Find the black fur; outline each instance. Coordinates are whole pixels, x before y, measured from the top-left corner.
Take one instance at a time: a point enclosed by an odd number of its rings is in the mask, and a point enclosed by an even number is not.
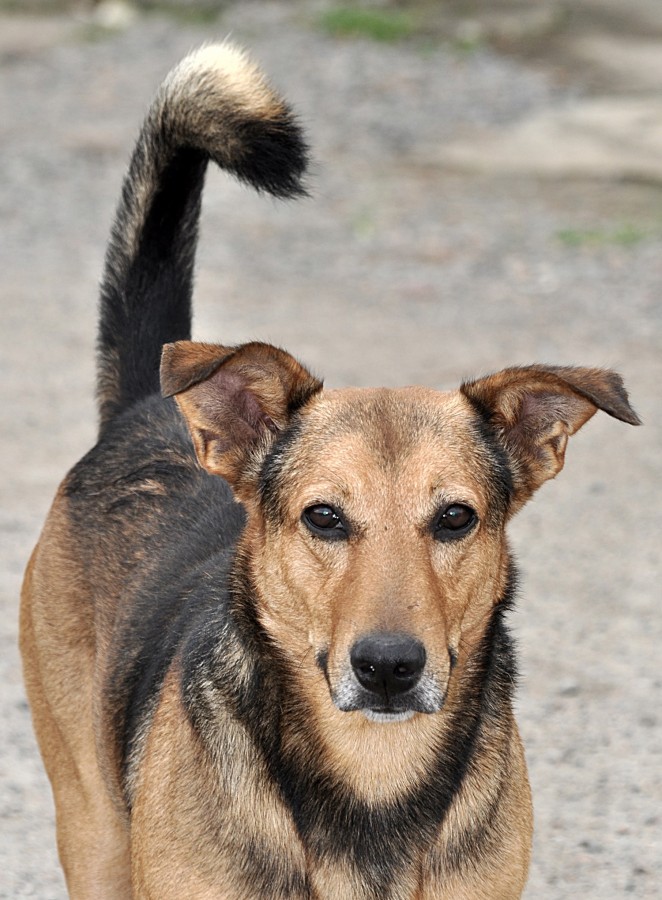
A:
[[[144,401],[109,424],[102,441],[79,462],[64,483],[70,511],[87,570],[118,586],[129,609],[114,637],[112,675],[107,682],[105,698],[114,720],[113,730],[124,772],[132,753],[136,729],[157,693],[180,642],[197,615],[204,615],[212,605],[222,602],[226,591],[227,571],[235,543],[246,519],[242,507],[235,502],[225,481],[208,474],[197,465],[188,432],[173,401],[156,397]]]
[[[466,396],[476,414],[472,424],[478,444],[486,457],[487,485],[489,492],[490,525],[497,527],[502,525],[513,500],[515,489],[511,462],[501,439],[492,422],[491,412],[475,397]]]
[[[266,457],[261,467],[258,485],[261,507],[266,517],[276,527],[284,522],[285,512],[283,506],[282,487],[279,477],[285,460],[295,451],[296,443],[301,433],[301,424],[298,418],[294,416],[287,428],[281,431]]]
[[[108,251],[106,270],[102,284],[98,348],[101,360],[112,360],[112,377],[119,375],[119,384],[114,386],[115,399],[112,408],[107,405],[102,415],[105,422],[140,399],[159,390],[159,364],[163,344],[190,338],[192,281],[200,201],[207,161],[198,151],[184,150],[179,152],[165,170],[144,223],[135,259],[124,259],[117,249],[120,244],[113,232]],[[124,200],[113,231],[124,228],[123,213],[128,202]],[[131,176],[130,172],[124,191],[130,190]],[[100,392],[107,387],[100,381]],[[107,372],[103,362],[101,372]],[[143,150],[139,144],[136,154]]]

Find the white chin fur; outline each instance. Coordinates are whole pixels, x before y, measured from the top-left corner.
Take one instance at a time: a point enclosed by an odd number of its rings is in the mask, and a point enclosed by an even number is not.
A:
[[[379,712],[368,709],[360,710],[368,720],[375,723],[389,723],[402,722],[411,718],[414,714],[414,710],[409,710],[397,713],[391,713]]]

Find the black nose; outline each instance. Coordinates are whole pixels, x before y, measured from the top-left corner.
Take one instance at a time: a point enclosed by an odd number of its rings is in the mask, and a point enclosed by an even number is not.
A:
[[[353,646],[350,652],[350,661],[355,674],[360,684],[366,689],[386,699],[409,690],[418,682],[426,662],[426,653],[423,644],[412,636],[402,633],[374,632],[359,639]]]

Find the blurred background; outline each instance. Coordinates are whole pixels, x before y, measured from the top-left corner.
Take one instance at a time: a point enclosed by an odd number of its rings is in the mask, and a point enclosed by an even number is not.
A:
[[[0,0],[0,678],[0,897],[65,898],[56,856],[51,796],[33,740],[16,647],[19,582],[57,483],[95,439],[93,389],[97,283],[121,178],[142,116],[158,83],[181,56],[204,41],[230,36],[250,50],[297,109],[313,144],[309,200],[283,205],[255,195],[211,171],[205,195],[197,280],[195,337],[232,343],[255,337],[283,345],[334,386],[419,383],[441,388],[506,365],[540,362],[610,366],[621,372],[645,425],[637,430],[598,414],[570,444],[565,471],[514,520],[510,534],[523,572],[518,609],[510,617],[522,658],[517,712],[527,750],[536,812],[536,840],[527,900],[658,898],[662,881],[661,576],[662,414],[662,5],[659,0],[410,0],[366,3],[176,1],[73,3],[56,0]]]

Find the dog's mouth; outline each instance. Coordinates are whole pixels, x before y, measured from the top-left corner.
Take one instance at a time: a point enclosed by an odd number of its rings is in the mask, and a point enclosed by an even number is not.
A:
[[[417,713],[432,714],[440,711],[444,703],[446,692],[440,688],[436,681],[430,677],[424,677],[411,691],[395,697],[379,696],[365,690],[350,676],[346,676],[330,691],[332,701],[338,710],[345,712],[361,712],[370,722],[379,723],[404,722],[410,719]]]
[[[390,723],[403,722],[410,719],[415,715],[416,711],[412,709],[401,711],[396,711],[388,709],[364,709],[360,711],[370,722],[377,723]]]

